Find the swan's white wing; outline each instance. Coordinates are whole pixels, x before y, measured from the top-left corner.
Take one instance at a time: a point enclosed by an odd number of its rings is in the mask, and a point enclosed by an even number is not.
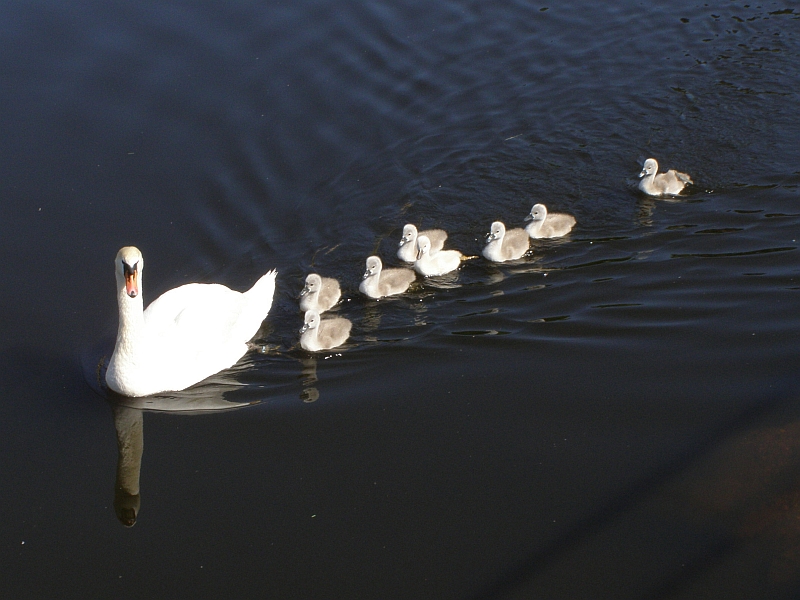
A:
[[[195,283],[178,287],[165,293],[147,307],[144,313],[145,326],[148,336],[185,336],[193,339],[195,331],[206,339],[217,337],[224,332],[230,331],[242,310],[244,303],[242,294],[219,284],[199,284]]]

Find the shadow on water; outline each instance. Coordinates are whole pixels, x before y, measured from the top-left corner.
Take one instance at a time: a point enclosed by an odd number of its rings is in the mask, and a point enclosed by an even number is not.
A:
[[[587,518],[574,523],[570,529],[527,558],[473,598],[489,600],[536,597],[579,597],[592,577],[612,577],[621,570],[651,569],[654,556],[640,555],[648,541],[625,540],[629,545],[608,545],[608,537],[615,537],[625,522],[643,520],[646,524],[638,535],[648,536],[647,525],[656,537],[661,529],[674,527],[677,532],[687,526],[694,530],[688,535],[704,537],[702,550],[691,558],[682,555],[679,570],[663,569],[641,593],[625,597],[671,598],[678,594],[703,594],[710,582],[719,580],[717,591],[721,593],[728,585],[733,596],[739,591],[738,566],[746,569],[755,562],[764,564],[772,593],[796,591],[800,585],[800,569],[796,558],[800,553],[800,482],[800,415],[797,408],[797,389],[772,394],[674,459],[652,470]],[[574,596],[570,591],[568,573],[583,569],[582,575],[574,581]],[[595,552],[593,566],[586,571],[586,554]]]

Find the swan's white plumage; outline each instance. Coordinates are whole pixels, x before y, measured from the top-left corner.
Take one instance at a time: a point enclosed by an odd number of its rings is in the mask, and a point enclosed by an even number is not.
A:
[[[425,276],[433,276],[444,275],[457,269],[464,258],[462,254],[456,250],[441,250],[435,254],[431,255],[431,243],[427,236],[420,235],[417,239],[417,246],[418,250],[417,259],[414,264],[414,269],[419,273]]]
[[[561,237],[569,233],[574,226],[576,222],[575,218],[571,215],[562,213],[549,213],[545,205],[538,203],[532,207],[530,214],[524,219],[532,221],[525,229],[528,234],[531,238],[548,238]]]
[[[674,170],[670,170],[665,173],[658,173],[658,164],[655,159],[650,158],[645,161],[642,170],[638,176],[643,179],[639,182],[639,189],[649,195],[659,196],[666,195],[676,195],[680,193],[686,185],[693,183],[689,175]]]
[[[417,244],[417,240],[419,236],[425,236],[430,240],[431,244],[430,254],[435,254],[442,249],[448,235],[443,229],[432,229],[419,232],[414,224],[405,224],[397,253],[398,258],[407,262],[416,262],[418,249]]]
[[[487,245],[484,247],[483,252],[484,257],[495,262],[502,262],[519,259],[528,251],[530,244],[530,239],[528,233],[523,229],[519,228],[506,230],[505,226],[501,221],[496,221],[492,223]]]
[[[275,288],[276,271],[270,271],[259,279],[249,291],[240,293],[218,284],[187,284],[166,292],[143,310],[142,285],[143,257],[136,247],[125,247],[119,251],[115,262],[120,320],[116,344],[106,374],[106,381],[110,389],[123,395],[137,397],[168,391],[182,390],[236,363],[248,351],[247,343],[256,333],[271,307]]]

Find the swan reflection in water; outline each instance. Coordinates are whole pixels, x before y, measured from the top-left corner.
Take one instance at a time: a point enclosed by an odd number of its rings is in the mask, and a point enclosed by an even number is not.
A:
[[[136,521],[141,507],[140,482],[141,463],[143,452],[143,421],[144,411],[167,412],[179,412],[185,415],[224,411],[251,406],[260,402],[234,402],[226,401],[220,392],[209,394],[209,389],[205,386],[195,391],[191,389],[170,397],[156,397],[128,398],[109,394],[108,400],[111,405],[118,446],[118,456],[113,506],[118,519],[125,527],[132,527]]]
[[[114,500],[114,507],[117,517],[121,523],[127,527],[131,527],[135,524],[141,503],[139,486],[141,463],[143,448],[143,411],[120,405],[113,405],[112,410],[117,437],[118,455]]]

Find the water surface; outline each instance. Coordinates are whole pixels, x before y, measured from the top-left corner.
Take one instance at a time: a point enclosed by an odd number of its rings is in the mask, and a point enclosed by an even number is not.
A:
[[[10,597],[576,598],[792,597],[798,587],[798,319],[800,204],[797,10],[787,1],[599,5],[581,0],[550,6],[516,2],[360,3],[95,3],[7,2],[1,10],[0,259],[4,265],[0,424],[0,473],[4,481],[1,590]],[[145,301],[190,281],[220,282],[241,291],[271,267],[279,270],[277,299],[259,338],[266,351],[247,355],[235,368],[183,393],[111,404],[98,391],[95,368],[116,332],[113,255],[132,243],[146,256]],[[366,257],[375,253],[391,265],[403,224],[446,228],[450,246],[478,256],[492,220],[517,228],[535,201],[576,216],[579,224],[567,239],[536,241],[525,259],[501,266],[474,258],[451,277],[422,281],[403,297],[372,302],[356,293]],[[353,336],[342,349],[312,356],[299,349],[297,296],[310,270],[340,279],[346,293],[337,313],[354,321]],[[642,162],[649,157],[691,175],[696,183],[679,199],[644,198],[635,187]]]

